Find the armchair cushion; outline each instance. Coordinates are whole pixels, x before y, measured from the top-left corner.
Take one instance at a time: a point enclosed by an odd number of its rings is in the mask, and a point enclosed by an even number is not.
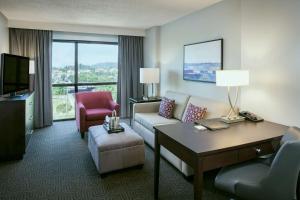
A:
[[[104,108],[99,108],[95,109],[87,109],[86,112],[86,120],[90,121],[95,120],[104,120],[106,115],[111,115],[112,111],[108,109]]]

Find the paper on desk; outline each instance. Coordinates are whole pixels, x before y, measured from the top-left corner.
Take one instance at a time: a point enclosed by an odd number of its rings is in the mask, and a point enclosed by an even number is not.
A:
[[[207,128],[201,125],[197,125],[193,127],[197,128],[195,129],[202,130],[207,130]]]

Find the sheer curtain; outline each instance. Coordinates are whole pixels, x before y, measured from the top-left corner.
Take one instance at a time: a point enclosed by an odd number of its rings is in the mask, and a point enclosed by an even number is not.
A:
[[[118,41],[119,46],[118,67],[118,96],[117,100],[120,105],[120,117],[129,117],[130,111],[128,97],[142,97],[142,86],[139,82],[139,70],[143,65],[143,37],[131,36],[119,36]]]
[[[9,31],[9,35],[10,53],[12,54],[30,57],[31,59],[35,60],[35,93],[34,116],[34,120],[35,128],[40,128],[52,125],[53,118],[52,109],[51,79],[51,71],[52,35],[52,31],[10,28]]]

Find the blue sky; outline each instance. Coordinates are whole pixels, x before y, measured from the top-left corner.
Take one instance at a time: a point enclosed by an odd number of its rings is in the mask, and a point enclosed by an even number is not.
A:
[[[90,65],[102,62],[117,62],[118,58],[118,46],[116,45],[91,44],[90,44],[84,43],[79,43],[78,46],[78,63]],[[63,67],[67,65],[74,65],[75,49],[74,51],[75,47],[74,43],[53,42],[52,65],[55,67]]]

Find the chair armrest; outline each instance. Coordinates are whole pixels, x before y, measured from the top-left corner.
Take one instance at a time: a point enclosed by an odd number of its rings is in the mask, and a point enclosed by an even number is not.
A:
[[[76,123],[78,128],[80,132],[84,132],[85,131],[85,127],[86,111],[85,107],[81,102],[77,102],[76,105]]]
[[[133,106],[133,115],[134,117],[135,113],[158,113],[159,111],[160,102],[150,102],[148,103],[135,103]]]
[[[120,107],[118,103],[117,105],[117,103],[113,101],[109,101],[109,105],[111,110],[116,110],[118,115],[119,115],[119,113]]]
[[[78,114],[79,114],[81,119],[85,119],[84,118],[86,114],[86,109],[84,105],[80,102],[77,103]]]

